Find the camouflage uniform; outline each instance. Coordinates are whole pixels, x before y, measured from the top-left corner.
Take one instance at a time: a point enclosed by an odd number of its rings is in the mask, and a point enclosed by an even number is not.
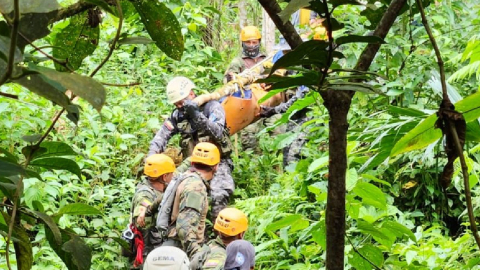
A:
[[[158,191],[151,186],[148,180],[145,177],[142,182],[137,185],[135,193],[132,202],[132,206],[131,210],[132,214],[132,223],[139,229],[142,234],[144,241],[145,247],[143,252],[143,256],[146,257],[150,251],[160,244],[160,240],[155,233],[155,224],[156,216],[158,212],[158,206],[163,196],[163,192]],[[145,227],[139,227],[137,223],[137,217],[139,216],[140,208],[142,206],[147,208],[145,216]]]
[[[208,209],[208,196],[207,192],[208,182],[205,180],[196,172],[185,172],[189,175],[181,182],[176,191],[171,217],[171,224],[168,231],[168,239],[176,241],[180,243],[180,246],[187,254],[190,257],[200,249],[204,241],[205,222]]]
[[[210,251],[206,257],[205,261],[201,269],[218,270],[222,270],[227,256],[226,251],[226,247],[223,242],[219,237],[218,237],[213,240],[211,240],[208,244]]]
[[[148,155],[150,155],[163,152],[170,138],[176,134],[180,134],[182,138],[181,145],[184,157],[189,157],[191,154],[195,145],[199,142],[210,142],[216,145],[220,149],[221,155],[221,160],[218,170],[211,181],[212,215],[212,220],[214,220],[218,214],[228,203],[230,197],[234,190],[234,182],[231,175],[233,168],[233,163],[230,157],[232,146],[225,122],[225,111],[218,101],[211,101],[200,108],[201,112],[196,119],[190,119],[186,113],[177,109],[173,111],[172,115],[164,123],[151,142]]]
[[[233,59],[229,65],[225,74],[227,81],[232,78],[228,78],[226,74],[231,73],[239,74],[245,70],[246,69],[248,69],[252,67],[259,62],[260,62],[266,58],[266,56],[264,53],[260,52],[258,56],[256,58],[252,58],[242,53],[242,55],[237,57]]]

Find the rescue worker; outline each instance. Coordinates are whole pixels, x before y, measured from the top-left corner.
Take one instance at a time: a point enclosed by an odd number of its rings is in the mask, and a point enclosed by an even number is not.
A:
[[[190,270],[190,263],[188,257],[185,252],[178,248],[170,246],[162,246],[155,249],[149,253],[145,261],[143,270]]]
[[[246,215],[241,210],[234,208],[224,208],[219,214],[214,225],[214,229],[219,233],[216,239],[212,240],[196,254],[192,259],[191,270],[201,269],[206,270],[204,269],[218,270],[223,269],[226,258],[226,247],[232,242],[236,240],[243,239],[248,226],[248,220]]]
[[[183,157],[187,157],[191,155],[193,147],[200,142],[211,142],[217,146],[221,153],[221,161],[214,177],[211,182],[211,188],[212,207],[211,216],[213,221],[219,213],[228,203],[230,197],[234,190],[234,182],[232,177],[233,163],[230,157],[233,148],[225,121],[225,111],[218,101],[213,100],[200,107],[196,103],[192,101],[195,97],[193,90],[195,87],[194,83],[186,77],[175,77],[167,84],[167,96],[169,103],[173,104],[176,108],[168,119],[164,123],[151,142],[148,155],[150,155],[163,152],[168,142],[173,135],[180,134]]]
[[[252,244],[248,241],[244,240],[237,240],[228,245],[226,250],[227,256],[224,268],[226,270],[253,270],[255,265],[255,249]]]
[[[242,52],[241,56],[234,58],[228,67],[225,75],[226,83],[234,79],[235,74],[239,74],[245,70],[250,68],[266,58],[266,55],[260,51],[261,34],[257,27],[253,26],[247,26],[241,29],[240,37],[242,48]]]
[[[137,248],[141,245],[137,239],[135,251],[137,252],[134,264],[134,268],[142,264],[145,257],[156,245],[160,244],[160,240],[155,233],[155,220],[159,204],[162,199],[163,193],[168,183],[172,180],[175,170],[175,164],[171,158],[163,154],[155,154],[150,156],[145,160],[144,171],[145,177],[142,182],[137,185],[135,193],[132,200],[131,215],[132,232],[137,234],[138,239],[143,239],[143,250]]]
[[[196,145],[191,156],[191,168],[181,176],[177,180],[179,184],[175,192],[167,234],[167,239],[163,245],[180,247],[190,257],[198,251],[204,243],[205,227],[206,216],[209,207],[207,194],[209,189],[210,183],[215,173],[219,169],[220,157],[220,151],[214,144],[206,142],[201,142]]]

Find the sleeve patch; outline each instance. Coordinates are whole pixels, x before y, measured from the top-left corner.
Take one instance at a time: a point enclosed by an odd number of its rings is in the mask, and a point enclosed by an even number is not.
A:
[[[167,129],[171,131],[172,129],[173,131],[174,127],[170,120],[166,120],[164,123],[164,125]]]
[[[185,199],[185,203],[184,207],[186,207],[194,209],[199,212],[201,212],[204,199],[202,195],[197,193],[198,192],[189,192],[186,197]]]

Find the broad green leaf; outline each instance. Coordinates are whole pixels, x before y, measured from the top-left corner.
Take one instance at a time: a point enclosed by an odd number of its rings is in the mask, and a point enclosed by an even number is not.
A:
[[[328,156],[324,156],[316,159],[309,165],[308,170],[309,173],[313,172],[328,165],[329,161],[329,157]]]
[[[468,141],[480,142],[480,125],[478,121],[473,121],[469,123],[467,123],[466,130],[466,135],[465,140]]]
[[[304,73],[297,76],[291,76],[283,77],[274,75],[268,78],[261,80],[256,81],[259,82],[264,82],[266,83],[273,82],[267,94],[258,101],[258,103],[262,103],[274,95],[287,89],[292,87],[299,86],[316,86],[319,82],[318,73],[314,72],[310,72],[308,73]]]
[[[384,260],[383,254],[381,250],[377,247],[371,244],[366,245],[357,249],[358,253],[353,250],[352,249],[351,253],[353,257],[349,262],[358,270],[363,270],[363,269],[367,270],[373,269],[371,262],[378,268],[382,268]],[[359,252],[362,256],[358,255]],[[363,259],[366,258],[367,260]]]
[[[408,116],[419,117],[423,117],[427,115],[423,112],[412,108],[406,108],[393,106],[389,105],[388,107],[388,111],[395,114]]]
[[[417,257],[418,253],[416,251],[410,250],[408,251],[407,251],[405,256],[407,264],[410,265],[414,258]]]
[[[293,133],[289,132],[287,133],[280,134],[276,136],[273,145],[275,147],[273,148],[278,150],[283,148],[289,145],[297,138],[298,134],[299,133]]]
[[[468,123],[474,120],[477,120],[480,116],[480,91],[471,95],[456,103],[455,104],[455,109],[458,111],[462,113],[465,119],[466,123]]]
[[[146,37],[142,37],[138,36],[140,37],[127,37],[119,39],[118,42],[119,45],[130,44],[148,44],[156,42],[151,39]]]
[[[89,205],[81,203],[73,203],[67,205],[63,207],[58,211],[57,216],[60,216],[65,214],[74,215],[97,215],[101,214],[101,212],[95,208]]]
[[[330,28],[332,29],[330,30],[332,31],[336,31],[344,28],[345,25],[334,18],[330,18],[331,24],[331,26],[332,27],[329,27],[325,20],[323,24],[324,25],[328,32]]]
[[[11,42],[9,37],[4,36],[0,36],[0,54],[4,54],[3,55],[2,59],[5,60],[5,65],[9,55],[10,42]],[[20,51],[18,47],[16,49],[15,47],[14,58],[14,63],[17,63],[22,61],[23,60],[23,56],[21,51]],[[1,0],[0,0],[0,4],[1,2]]]
[[[358,182],[355,187],[352,191],[358,196],[362,198],[362,201],[366,204],[372,205],[380,209],[386,210],[387,209],[386,200],[385,196],[381,189],[372,184],[363,182]]]
[[[284,24],[290,20],[291,15],[300,9],[309,6],[312,0],[291,0],[288,4],[278,15],[282,20]]]
[[[31,158],[33,160],[40,158],[50,157],[69,156],[73,156],[78,155],[68,144],[61,142],[46,141],[48,142],[42,142],[34,152]],[[28,146],[21,150],[25,156],[30,154],[34,147],[32,146]]]
[[[442,135],[441,129],[435,129],[434,126],[437,119],[436,114],[433,114],[428,117],[422,121],[413,129],[402,137],[395,145],[392,150],[390,154],[391,157],[407,152],[414,150],[421,149],[425,147],[439,139]]]
[[[374,181],[378,183],[383,184],[389,187],[391,187],[391,184],[372,175],[366,174],[364,174],[360,175],[364,178]]]
[[[325,219],[321,219],[323,220],[319,221],[320,224],[318,229],[313,231],[312,232],[312,239],[318,244],[325,250],[326,250],[326,232]]]
[[[88,270],[91,266],[92,252],[89,246],[85,242],[84,240],[77,236],[73,236],[70,240],[63,244],[62,249],[72,255],[72,259],[73,263],[77,266],[79,270]]]
[[[11,200],[13,200],[15,192],[17,187],[15,183],[10,179],[5,177],[0,177],[0,191],[7,197]]]
[[[48,157],[44,158],[40,158],[36,159],[31,162],[30,161],[30,166],[40,167],[48,169],[61,170],[66,170],[71,172],[75,174],[81,179],[81,171],[77,163],[73,160],[65,158],[53,157]]]
[[[10,176],[17,175],[25,174],[25,171],[23,167],[16,163],[9,162],[4,160],[0,159],[0,177],[6,177]]]
[[[395,221],[391,221],[389,220],[382,223],[382,228],[386,228],[387,229],[393,234],[398,237],[401,237],[406,236],[415,242],[417,241],[415,236],[413,232],[409,229],[403,225]]]
[[[91,259],[86,262],[81,263],[77,264],[77,260],[73,258],[74,254],[72,254],[70,244],[68,245],[67,249],[68,251],[64,250],[63,248],[66,243],[70,241],[74,238],[78,238],[74,232],[61,229],[61,240],[62,240],[60,244],[57,243],[53,234],[49,227],[44,226],[45,232],[46,237],[51,247],[55,252],[62,260],[65,264],[69,270],[86,270],[91,268],[81,268],[84,267],[91,262]],[[85,251],[86,249],[83,242],[80,249]],[[85,259],[89,259],[86,256]]]
[[[18,158],[14,155],[10,153],[10,152],[3,148],[0,148],[0,159],[4,160],[8,162],[14,163],[18,163]]]
[[[324,50],[329,46],[325,41],[317,40],[310,40],[303,43],[293,50],[287,53],[275,62],[270,72],[271,76],[277,69],[286,68],[292,66],[300,65],[304,62],[310,61],[310,64],[312,60],[318,67],[323,67],[327,61],[327,51]],[[323,58],[319,58],[318,55],[319,53],[323,53]],[[312,55],[316,55],[315,59],[308,58]]]
[[[116,14],[116,13],[108,3],[104,0],[84,0],[84,1],[95,5],[100,7],[104,10],[112,14]]]
[[[12,239],[15,251],[16,261],[17,259],[16,269],[21,270],[30,270],[33,264],[33,255],[32,246],[29,235],[22,226],[14,225],[12,232]],[[12,218],[2,211],[1,213],[6,223],[9,224]],[[0,224],[0,230],[3,231],[8,232],[8,226],[6,225]]]
[[[130,248],[130,244],[127,241],[122,238],[118,237],[112,237],[112,239],[116,242],[123,248],[127,250],[131,249]]]
[[[20,13],[24,14],[25,13],[45,13],[56,10],[60,8],[60,6],[56,0],[36,0],[34,1],[19,1],[19,5]],[[4,14],[8,14],[14,10],[13,1],[7,0],[0,0],[0,11]]]
[[[289,107],[287,111],[283,114],[281,119],[276,122],[283,123],[287,123],[292,115],[297,112],[302,110],[313,104],[314,104],[316,99],[321,99],[319,92],[311,91],[302,99],[298,100]]]
[[[140,16],[142,21],[146,28],[150,36],[155,42],[158,48],[164,52],[168,56],[176,60],[180,60],[182,56],[184,48],[184,40],[181,31],[181,27],[175,16],[169,8],[163,3],[157,1],[143,0],[135,0],[133,3]]]
[[[62,239],[60,230],[56,223],[54,222],[53,218],[46,214],[41,212],[37,211],[28,210],[28,211],[43,221],[44,225],[49,227],[57,244],[61,244]]]
[[[361,5],[363,4],[355,0],[330,0],[329,3],[332,4],[333,7],[337,7],[341,5]]]
[[[36,134],[32,135],[26,135],[22,136],[22,139],[27,142],[30,143],[34,143],[40,140],[42,136],[42,134]]]
[[[339,82],[332,83],[328,82],[327,88],[332,90],[339,91],[351,91],[362,92],[368,94],[377,94],[384,95],[384,93],[379,89],[374,87],[374,86],[364,83],[357,83],[349,82],[337,83]]]
[[[64,108],[68,108],[71,103],[69,99],[65,94],[65,88],[60,86],[60,90],[56,85],[51,83],[51,81],[47,79],[43,76],[39,74],[28,74],[30,75],[23,76],[18,79],[14,80],[13,81],[21,85],[31,91],[55,103]]]
[[[279,220],[275,222],[274,222],[266,227],[266,230],[272,231],[274,232],[282,228],[289,226],[293,226],[295,223],[302,222],[302,220],[304,220],[303,216],[299,214],[294,214],[282,218]]]
[[[81,97],[87,101],[96,109],[100,111],[103,106],[105,102],[106,97],[106,93],[104,87],[99,83],[92,78],[73,73],[68,73],[55,71],[55,70],[37,66],[30,65],[29,68],[42,74],[48,79],[53,81],[59,84],[65,88],[70,90],[76,95]]]
[[[71,18],[68,26],[60,30],[60,32],[56,34],[53,43],[53,57],[66,61],[68,66],[71,70],[75,70],[79,69],[84,59],[95,51],[99,42],[100,27],[92,28],[88,22],[87,11]],[[55,69],[59,71],[69,71],[65,67],[55,62]]]
[[[377,36],[365,36],[353,35],[350,35],[346,36],[342,36],[335,39],[335,43],[338,45],[346,44],[351,43],[360,43],[379,44],[385,44],[384,40]]]
[[[390,248],[393,243],[394,239],[395,238],[388,235],[387,235],[379,229],[377,228],[373,225],[367,222],[362,220],[358,220],[357,223],[357,227],[359,230],[367,235],[371,235],[376,241],[384,245],[389,248]]]

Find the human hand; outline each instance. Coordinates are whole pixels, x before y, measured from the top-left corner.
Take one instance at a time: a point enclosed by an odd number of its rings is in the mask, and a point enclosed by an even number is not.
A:
[[[139,227],[144,227],[145,225],[145,216],[147,208],[143,206],[141,206],[139,212],[140,212],[138,217],[137,218],[136,222]]]
[[[184,101],[183,106],[184,110],[190,117],[194,117],[199,110],[198,104],[196,102],[187,99],[187,100]]]
[[[260,107],[260,116],[266,118],[267,118],[275,114],[276,114],[274,107],[270,107],[262,105]]]

